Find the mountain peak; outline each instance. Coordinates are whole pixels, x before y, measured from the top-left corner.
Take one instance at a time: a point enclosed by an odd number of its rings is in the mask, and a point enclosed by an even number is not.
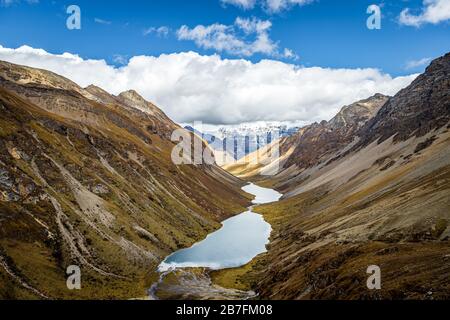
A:
[[[93,84],[90,85],[85,88],[84,89],[88,91],[99,91],[107,93],[105,90]]]
[[[22,85],[29,84],[51,87],[52,88],[82,92],[82,89],[74,82],[57,74],[47,70],[28,67],[29,66],[20,65],[0,60],[0,77],[10,82]]]
[[[408,139],[413,135],[418,137],[424,135],[432,130],[447,125],[450,119],[450,82],[448,81],[450,73],[450,53],[443,56],[432,61],[430,65],[423,74],[419,76],[407,87],[402,90],[389,100],[373,118],[362,128],[363,134],[363,138],[360,144],[365,145],[379,139],[380,143],[394,135],[394,141],[404,141]]]
[[[353,125],[362,125],[368,120],[374,117],[378,112],[383,105],[388,101],[390,97],[379,93],[378,93],[368,98],[361,100],[349,105],[343,107],[339,113],[329,122],[330,126],[335,129],[339,127]]]
[[[118,97],[124,98],[137,103],[147,102],[137,91],[133,90],[128,90],[119,94]]]
[[[115,97],[107,92],[107,91],[95,85],[92,84],[87,87],[84,90],[92,95],[97,102],[108,104],[112,104],[116,102]]]
[[[428,67],[426,69],[425,73],[432,73],[436,71],[437,70],[447,69],[448,70],[450,63],[450,52],[432,61]]]
[[[153,115],[159,111],[156,107],[156,106],[144,99],[137,91],[133,90],[129,90],[121,93],[117,96],[117,98],[127,105],[134,108],[146,113]]]

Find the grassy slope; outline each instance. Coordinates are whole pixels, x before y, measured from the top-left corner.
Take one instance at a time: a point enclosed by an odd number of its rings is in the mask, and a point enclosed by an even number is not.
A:
[[[335,189],[324,185],[276,203],[257,207],[254,211],[261,212],[274,229],[267,253],[261,256],[252,264],[236,269],[224,270],[215,274],[213,280],[227,287],[252,288],[258,291],[262,298],[279,299],[375,299],[379,298],[396,299],[448,299],[450,295],[450,244],[449,240],[450,212],[450,166],[445,165],[427,174],[419,174],[428,164],[439,163],[435,155],[440,154],[447,159],[450,141],[447,128],[432,146],[415,154],[404,164],[387,169],[375,164],[365,172],[355,172],[353,177]],[[369,291],[366,286],[368,265],[380,265],[382,272],[382,291]],[[399,162],[400,155],[393,154],[392,158]]]

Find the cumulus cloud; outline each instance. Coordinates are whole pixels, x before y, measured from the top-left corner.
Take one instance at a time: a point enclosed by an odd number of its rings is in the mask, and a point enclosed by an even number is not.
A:
[[[300,59],[299,58],[299,57],[296,53],[291,50],[287,48],[285,48],[284,51],[283,56],[289,59],[296,60]]]
[[[265,8],[270,12],[274,12],[274,13],[289,9],[294,6],[300,6],[312,3],[315,0],[266,0],[265,3]]]
[[[264,10],[270,13],[277,13],[281,11],[287,10],[295,6],[300,6],[308,4],[314,2],[314,0],[220,0],[224,4],[228,4],[237,6],[245,10],[253,9],[259,4]]]
[[[409,8],[404,9],[401,13],[399,17],[399,23],[405,25],[410,26],[419,27],[424,24],[437,24],[446,21],[450,20],[450,0],[423,0],[423,7],[420,14],[414,15]]]
[[[225,25],[217,23],[208,26],[198,25],[192,29],[185,25],[178,29],[177,36],[179,40],[189,40],[194,41],[197,46],[204,49],[213,49],[219,52],[225,52],[232,55],[243,56],[247,57],[257,53],[264,54],[269,56],[278,57],[293,58],[294,54],[291,50],[285,51],[284,55],[279,52],[278,43],[271,40],[269,34],[272,24],[269,20],[261,20],[257,18],[242,18],[238,17],[235,21],[233,25]]]
[[[248,9],[252,9],[254,8],[256,4],[256,0],[222,0],[220,1],[224,4],[229,4],[234,5],[246,10]]]
[[[123,65],[127,64],[128,60],[127,56],[119,54],[115,54],[113,57],[113,62],[117,63],[115,64]]]
[[[151,34],[155,34],[159,37],[164,37],[164,38],[168,36],[170,32],[170,28],[166,26],[161,26],[159,27],[152,27],[148,28],[143,31],[143,35],[146,36]]]
[[[394,78],[376,69],[334,69],[315,67],[303,67],[272,60],[263,60],[257,63],[242,59],[224,59],[217,55],[206,56],[193,52],[166,54],[158,56],[136,56],[131,58],[127,65],[117,68],[108,64],[103,60],[83,59],[77,55],[66,53],[59,55],[49,53],[43,50],[24,46],[16,49],[0,47],[0,60],[47,69],[67,77],[84,87],[90,84],[94,84],[114,94],[130,89],[135,89],[147,99],[156,103],[174,120],[180,123],[199,121],[212,124],[234,124],[257,121],[300,121],[309,122],[331,119],[342,106],[370,96],[378,92],[392,95],[409,84],[417,75]]]

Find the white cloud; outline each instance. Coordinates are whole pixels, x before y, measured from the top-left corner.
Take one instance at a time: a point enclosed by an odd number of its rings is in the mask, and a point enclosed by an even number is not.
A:
[[[237,6],[242,8],[245,9],[245,10],[254,8],[256,3],[256,0],[221,0],[221,2],[225,4],[229,4]]]
[[[221,2],[225,4],[229,4],[237,6],[245,10],[253,9],[258,4],[265,10],[270,13],[277,13],[281,11],[287,10],[295,6],[300,6],[308,4],[313,2],[316,0],[221,0]]]
[[[199,25],[191,29],[185,25],[178,29],[177,34],[179,40],[193,40],[197,46],[204,49],[213,49],[219,52],[225,52],[229,54],[240,56],[251,56],[257,53],[275,57],[282,57],[283,55],[279,53],[278,44],[270,39],[269,32],[273,24],[268,20],[262,20],[255,18],[242,18],[238,17],[235,21],[233,25],[225,25],[217,23],[207,26]],[[293,56],[284,56],[288,58],[294,57]]]
[[[250,19],[242,18],[238,17],[235,22],[235,25],[242,30],[247,34],[251,34],[253,33],[260,34],[266,32],[268,32],[272,26],[272,23],[268,20],[262,20],[255,18]]]
[[[109,65],[103,60],[85,60],[76,55],[65,53],[61,55],[50,54],[43,50],[24,46],[17,49],[4,48],[0,46],[0,60],[47,69],[67,77],[84,87],[90,84],[94,84],[114,94],[130,89],[135,89],[147,99],[156,103],[174,120],[181,123],[200,121],[213,124],[233,124],[258,121],[318,121],[331,118],[342,106],[370,96],[378,92],[393,95],[412,81],[416,75],[394,78],[375,69],[332,69],[316,67],[307,68],[272,60],[263,60],[257,63],[242,59],[235,60],[223,59],[219,55],[206,56],[193,52],[174,53],[157,57],[151,56],[136,56],[131,58],[126,66],[118,68]]]
[[[120,65],[124,65],[128,63],[128,61],[127,56],[119,54],[115,54],[113,57],[113,61],[118,64]]]
[[[0,3],[1,6],[6,7],[7,7],[17,2],[16,0],[1,0]]]
[[[113,23],[110,21],[104,20],[99,18],[95,18],[94,21],[97,23],[105,25],[110,25]]]
[[[423,7],[421,13],[417,15],[411,14],[411,10],[407,8],[402,11],[399,17],[399,22],[404,25],[410,26],[419,27],[424,24],[430,23],[431,24],[437,24],[446,21],[450,20],[450,0],[423,0]]]
[[[170,32],[170,28],[166,26],[162,26],[158,27],[152,27],[148,28],[143,31],[143,35],[146,36],[150,34],[155,34],[159,37],[166,37],[168,36]]]
[[[423,59],[415,60],[411,60],[406,63],[405,68],[406,69],[408,70],[417,68],[422,67],[429,64],[432,60],[431,58],[421,58]]]
[[[299,59],[299,57],[296,53],[291,50],[287,48],[285,48],[284,51],[283,56],[286,58],[290,59],[295,60],[295,61]]]
[[[19,3],[22,1],[20,0],[0,0],[0,6],[4,7],[8,7],[14,4]],[[28,3],[29,4],[35,4],[39,3],[39,0],[25,0],[24,2]]]
[[[315,0],[266,0],[265,7],[269,12],[273,12],[274,13],[289,9],[294,6],[298,5],[300,6],[312,3]]]

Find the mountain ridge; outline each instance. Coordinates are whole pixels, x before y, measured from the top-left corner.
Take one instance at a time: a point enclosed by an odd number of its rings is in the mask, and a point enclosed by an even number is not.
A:
[[[249,170],[245,163],[230,169],[235,174],[239,174],[260,184],[274,188],[284,193],[283,199],[277,203],[260,206],[253,210],[261,213],[274,229],[267,253],[241,271],[241,279],[251,279],[251,285],[257,289],[263,299],[448,299],[450,295],[450,250],[450,113],[450,53],[430,63],[430,67],[409,86],[377,107],[380,111],[355,127],[345,126],[328,132],[326,122],[301,129],[294,139],[281,141],[280,171],[272,176],[260,176],[265,167]],[[367,268],[371,265],[379,266],[382,274],[382,290],[367,290]]]
[[[190,166],[175,166],[171,160],[171,153],[175,143],[170,140],[172,131],[181,128],[159,111],[147,113],[126,104],[116,97],[94,87],[83,89],[70,81],[46,71],[0,62],[0,189],[0,297],[13,298],[61,298],[82,299],[135,298],[143,296],[157,276],[156,267],[163,258],[175,250],[190,246],[220,226],[220,221],[245,210],[250,201],[241,189],[243,182],[214,165]],[[79,265],[83,273],[83,291],[68,291],[66,285],[66,268],[70,265]]]

